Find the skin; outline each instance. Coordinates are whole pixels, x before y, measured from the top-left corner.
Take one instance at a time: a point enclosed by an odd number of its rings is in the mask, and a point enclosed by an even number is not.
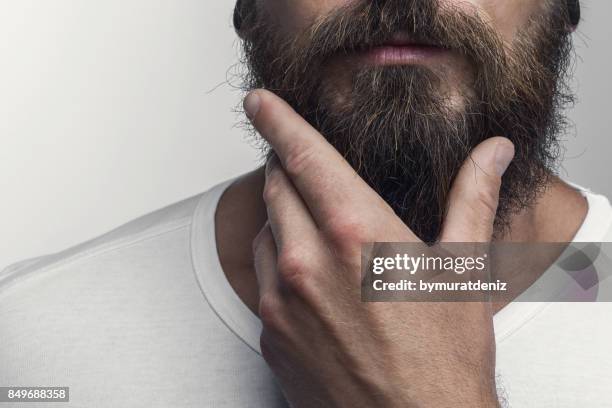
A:
[[[490,22],[505,39],[511,40],[520,26],[526,22],[528,18],[538,11],[544,2],[540,0],[518,0],[510,2],[506,2],[495,0],[442,0],[441,5],[447,4],[467,10],[478,12]],[[351,1],[343,0],[297,0],[293,1],[283,0],[257,0],[258,6],[267,11],[269,15],[276,19],[275,23],[288,34],[297,31],[302,30],[320,16],[325,15],[338,8],[351,3]]]
[[[419,239],[398,219],[388,205],[364,182],[329,143],[283,101],[268,91],[256,90],[245,99],[245,109],[256,129],[273,147],[278,159],[236,181],[222,196],[216,214],[216,235],[220,260],[228,280],[245,304],[263,320],[262,354],[278,378],[288,400],[294,407],[362,407],[381,406],[498,407],[495,383],[495,347],[492,316],[506,304],[481,303],[362,303],[359,294],[361,242],[415,242]],[[513,154],[513,145],[503,137],[492,137],[475,148],[454,182],[441,241],[491,242],[501,177]],[[586,216],[587,204],[581,195],[559,179],[554,179],[533,206],[513,216],[510,230],[498,240],[518,242],[570,242]],[[515,32],[542,3],[536,0],[509,1],[459,1],[461,7],[476,7],[510,43]],[[259,4],[278,17],[284,30],[297,29],[346,2],[318,0],[262,0]]]

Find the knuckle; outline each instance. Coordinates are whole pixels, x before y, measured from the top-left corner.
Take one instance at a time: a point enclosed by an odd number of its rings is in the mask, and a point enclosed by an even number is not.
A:
[[[311,162],[314,155],[314,150],[310,147],[305,147],[298,144],[290,148],[287,153],[285,157],[285,161],[284,166],[286,171],[289,176],[293,177],[298,176],[307,170]]]
[[[308,268],[302,256],[298,251],[289,249],[290,250],[284,250],[278,255],[277,266],[279,272],[279,276],[283,283],[293,290],[302,290],[307,282],[309,274]]]
[[[266,179],[263,191],[263,198],[266,203],[273,202],[278,196],[282,187],[281,186],[278,178],[270,174]]]
[[[281,321],[282,305],[280,299],[276,294],[270,293],[265,293],[261,298],[259,304],[259,316],[262,322],[265,327],[270,327],[276,329],[281,328]]]
[[[329,225],[328,232],[335,243],[341,246],[348,244],[353,244],[367,241],[367,227],[361,218],[350,215],[346,215],[342,217],[339,217]]]

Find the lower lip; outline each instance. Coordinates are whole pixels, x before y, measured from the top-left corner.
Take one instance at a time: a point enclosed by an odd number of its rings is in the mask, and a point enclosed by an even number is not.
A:
[[[364,52],[362,55],[366,63],[385,66],[388,65],[405,65],[425,63],[448,52],[449,50],[441,47],[422,45],[385,45],[376,47]]]

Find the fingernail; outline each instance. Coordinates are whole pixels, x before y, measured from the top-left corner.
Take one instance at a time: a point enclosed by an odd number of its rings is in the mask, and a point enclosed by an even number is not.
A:
[[[495,162],[497,171],[499,176],[503,175],[509,166],[514,157],[515,153],[514,144],[507,142],[503,142],[497,144],[495,152]]]
[[[255,92],[251,92],[246,97],[243,102],[243,107],[245,111],[247,117],[251,120],[253,120],[257,114],[260,108],[260,104],[261,100],[259,95]]]

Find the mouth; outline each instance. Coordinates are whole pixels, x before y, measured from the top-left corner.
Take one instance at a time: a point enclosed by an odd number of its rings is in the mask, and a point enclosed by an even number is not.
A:
[[[436,59],[441,57],[450,52],[450,49],[433,43],[429,41],[415,38],[405,33],[397,33],[379,44],[360,51],[358,55],[361,61],[368,65],[384,66],[393,65],[413,65],[430,63]]]

